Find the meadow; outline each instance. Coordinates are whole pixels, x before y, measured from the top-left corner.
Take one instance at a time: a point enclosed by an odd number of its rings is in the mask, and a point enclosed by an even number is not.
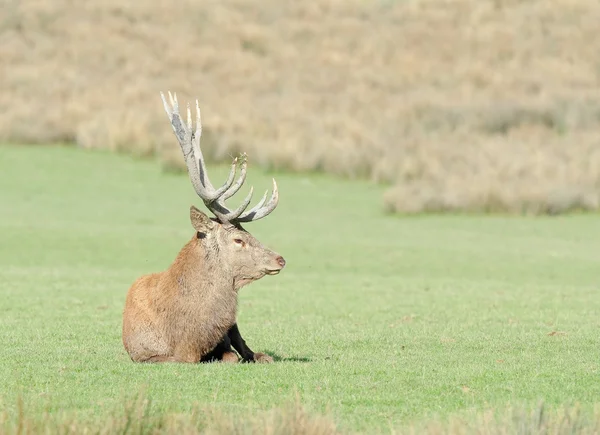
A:
[[[600,206],[600,41],[600,7],[597,0],[315,0],[308,2],[282,2],[278,0],[167,1],[71,0],[3,0],[0,21],[0,75],[4,87],[0,95],[0,141],[28,144],[76,143],[80,147],[125,151],[134,155],[155,156],[165,168],[181,168],[180,153],[165,125],[158,91],[176,91],[184,102],[199,98],[204,119],[204,145],[209,159],[221,163],[244,150],[264,169],[321,172],[382,183],[377,207],[400,214],[443,211],[500,212],[518,214],[559,214],[575,210],[597,210]]]
[[[284,255],[289,265],[280,275],[260,280],[240,292],[239,329],[252,348],[276,357],[275,364],[142,365],[131,363],[121,344],[121,315],[127,289],[139,275],[165,269],[193,233],[187,217],[190,204],[200,205],[185,175],[161,172],[159,163],[103,151],[82,151],[72,147],[0,146],[0,326],[4,351],[0,368],[0,432],[15,433],[111,433],[158,433],[177,426],[182,434],[199,428],[209,433],[386,433],[433,426],[432,433],[464,432],[472,424],[482,433],[514,433],[516,423],[560,420],[562,406],[579,406],[582,414],[567,420],[567,432],[585,420],[588,434],[598,430],[600,300],[597,296],[600,249],[597,215],[583,214],[548,217],[461,215],[395,216],[381,212],[380,199],[384,187],[360,181],[341,180],[322,174],[294,174],[260,170],[252,161],[247,182],[260,191],[276,176],[282,200],[272,216],[246,226],[257,238]],[[526,419],[505,421],[487,432],[481,428],[490,423],[487,412],[519,408]],[[210,167],[214,180],[226,174],[226,167]],[[539,401],[546,405],[541,417]]]

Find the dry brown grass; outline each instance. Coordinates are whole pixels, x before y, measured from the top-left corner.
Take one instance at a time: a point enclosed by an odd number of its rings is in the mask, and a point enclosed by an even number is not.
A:
[[[537,408],[530,410],[520,407],[512,407],[501,411],[495,410],[490,410],[480,413],[468,413],[463,416],[454,416],[444,420],[432,421],[414,425],[409,428],[394,433],[415,435],[419,434],[438,435],[511,435],[515,434],[524,435],[597,435],[600,431],[600,414],[596,412],[592,414],[582,412],[580,408],[576,406],[563,408],[558,410],[548,410],[542,402]]]
[[[299,402],[257,413],[245,411],[233,414],[226,414],[211,407],[195,407],[190,413],[166,414],[152,408],[152,402],[140,395],[110,415],[96,416],[94,421],[81,419],[65,413],[48,413],[38,416],[29,415],[19,400],[16,416],[0,410],[0,433],[8,435],[50,434],[138,434],[157,435],[161,434],[204,435],[335,435],[361,433],[353,430],[341,430],[331,417],[308,412]],[[598,408],[593,412],[583,412],[579,406],[567,406],[549,411],[542,403],[535,408],[513,407],[502,410],[488,410],[484,412],[467,412],[444,419],[437,419],[409,424],[402,428],[388,430],[395,435],[415,435],[419,434],[438,435],[596,435],[600,433],[600,413]],[[367,432],[375,434],[381,431],[372,430]]]
[[[73,141],[82,147],[131,151],[140,155],[159,155],[166,167],[181,167],[182,160],[163,112],[158,91],[175,90],[183,100],[199,97],[203,111],[204,143],[209,158],[220,161],[241,150],[248,152],[251,162],[267,168],[314,170],[396,184],[385,195],[386,208],[393,211],[462,210],[556,213],[576,208],[595,209],[599,206],[600,172],[600,4],[595,0],[401,0],[319,0],[299,2],[229,0],[204,2],[149,0],[125,3],[115,0],[76,2],[69,0],[3,0],[0,21],[0,140],[19,143]]]
[[[173,434],[190,435],[194,434],[211,435],[242,435],[246,434],[277,435],[336,435],[340,433],[331,418],[311,414],[298,404],[293,404],[253,414],[248,411],[226,414],[210,406],[201,407],[197,405],[190,413],[166,414],[155,409],[147,398],[140,396],[133,400],[127,401],[123,407],[110,415],[97,416],[91,419],[81,419],[65,413],[45,413],[39,416],[30,416],[19,401],[18,416],[11,416],[5,412],[0,412],[0,433],[24,435],[41,433],[48,434],[74,435],[89,434],[105,435],[112,434],[135,434],[144,435]]]

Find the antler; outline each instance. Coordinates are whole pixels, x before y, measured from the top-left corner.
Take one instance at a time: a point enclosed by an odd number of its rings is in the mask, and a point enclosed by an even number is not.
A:
[[[176,94],[169,93],[170,106],[166,100],[164,95],[161,91],[161,96],[165,110],[170,119],[173,130],[182,150],[190,179],[195,190],[206,206],[222,223],[249,222],[260,219],[268,215],[276,208],[279,199],[277,184],[273,178],[273,191],[270,200],[265,204],[268,192],[267,190],[260,201],[251,210],[245,211],[251,200],[253,192],[252,186],[248,195],[237,209],[231,210],[226,206],[224,201],[234,195],[241,187],[245,181],[247,169],[247,157],[244,152],[239,159],[234,157],[227,180],[221,187],[215,189],[208,178],[204,160],[200,147],[200,140],[202,131],[200,109],[196,99],[196,128],[194,132],[189,104],[187,108],[187,124],[184,124],[181,118]],[[234,183],[238,164],[240,162],[240,176]]]

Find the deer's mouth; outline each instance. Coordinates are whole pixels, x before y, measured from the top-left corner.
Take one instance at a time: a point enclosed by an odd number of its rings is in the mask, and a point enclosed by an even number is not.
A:
[[[275,268],[274,269],[266,268],[265,273],[269,275],[276,275],[285,267],[286,263],[284,259],[280,256],[279,255],[274,259],[275,261],[269,265],[275,266]]]

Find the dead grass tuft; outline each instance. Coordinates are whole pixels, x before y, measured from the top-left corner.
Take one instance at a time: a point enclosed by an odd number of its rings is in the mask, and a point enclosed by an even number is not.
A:
[[[293,403],[267,411],[252,414],[248,411],[226,414],[212,407],[206,406],[195,406],[191,412],[166,414],[156,409],[150,400],[143,395],[139,395],[134,399],[126,401],[122,407],[111,414],[85,419],[74,417],[66,413],[46,413],[36,417],[30,415],[23,409],[23,403],[19,400],[16,416],[12,417],[6,412],[0,412],[0,431],[4,434],[17,434],[22,435],[43,433],[68,435],[93,433],[98,435],[119,433],[124,434],[165,434],[240,435],[247,434],[276,435],[335,435],[340,433],[331,418],[311,414],[298,403]]]
[[[166,169],[181,169],[183,162],[161,107],[158,91],[176,90],[183,101],[198,97],[202,105],[206,155],[212,160],[229,160],[229,156],[245,150],[253,163],[265,168],[318,171],[394,184],[384,199],[387,210],[402,212],[460,210],[549,213],[598,208],[600,170],[600,38],[597,31],[600,7],[595,0],[485,0],[425,0],[365,2],[354,0],[324,0],[297,2],[227,0],[207,3],[185,0],[176,8],[162,0],[123,3],[115,0],[76,2],[65,0],[6,0],[0,20],[0,75],[4,84],[0,99],[0,141],[24,143],[74,142],[85,148],[107,148],[145,156],[158,155]]]
[[[523,407],[510,407],[502,411],[490,410],[480,413],[466,413],[462,416],[455,416],[445,420],[434,421],[412,426],[408,429],[398,433],[412,434],[425,433],[431,435],[509,435],[515,434],[530,435],[594,435],[600,432],[600,414],[597,409],[594,413],[583,412],[580,406],[566,406],[556,410],[550,410],[541,402],[536,408],[530,409]]]
[[[32,416],[23,408],[23,403],[19,400],[16,414],[11,416],[7,411],[0,411],[0,429],[4,435],[16,434],[23,435],[40,433],[69,435],[94,433],[99,435],[117,433],[127,434],[131,433],[152,435],[169,434],[238,435],[242,434],[281,435],[334,435],[358,432],[339,429],[330,417],[310,413],[297,402],[267,411],[252,412],[223,413],[215,408],[195,406],[190,413],[166,414],[155,409],[149,399],[140,395],[134,399],[126,402],[120,409],[109,415],[96,416],[94,420],[78,418],[63,412],[45,413],[39,416]],[[507,435],[515,433],[529,435],[592,435],[600,432],[600,408],[596,407],[593,413],[578,406],[567,406],[557,409],[548,409],[542,402],[535,409],[524,407],[510,407],[503,410],[489,410],[482,412],[466,411],[445,419],[435,419],[409,424],[389,432],[394,434],[467,435]],[[465,395],[470,393],[469,386],[462,386]],[[382,433],[371,428],[368,433]]]

